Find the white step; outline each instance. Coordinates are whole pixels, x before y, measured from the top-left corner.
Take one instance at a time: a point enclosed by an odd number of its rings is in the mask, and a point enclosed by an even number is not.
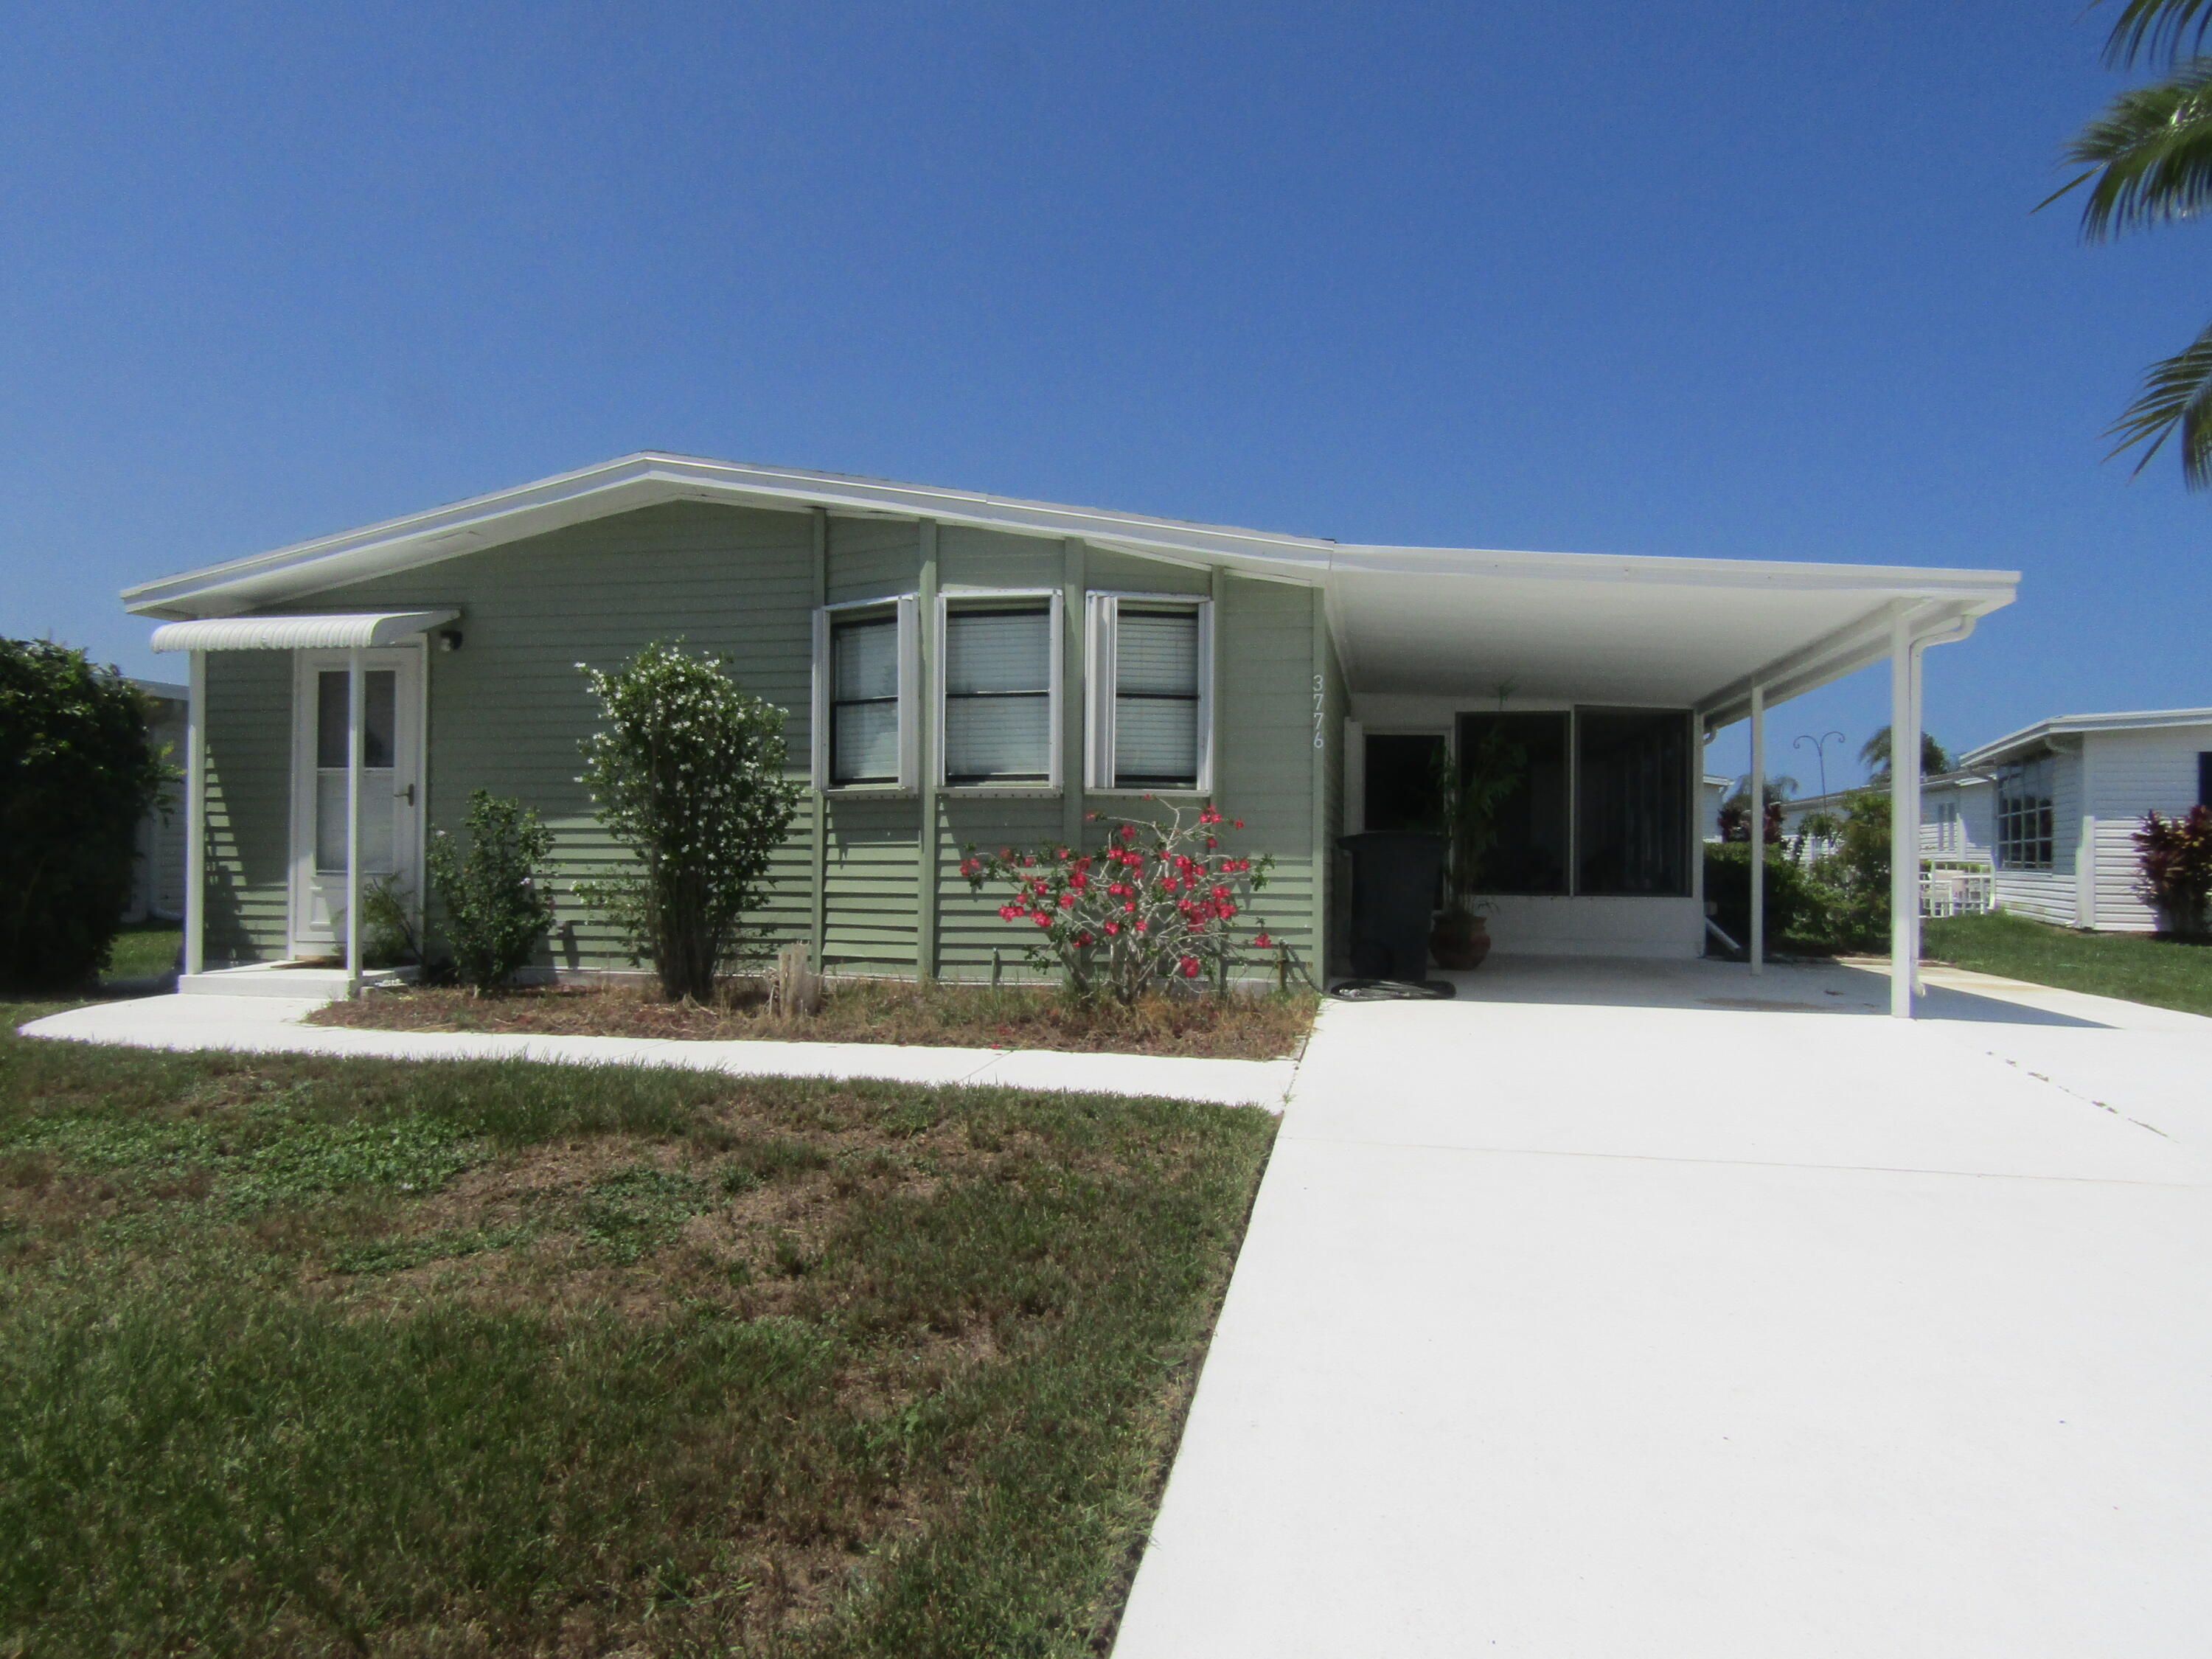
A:
[[[355,980],[343,968],[285,961],[210,970],[180,975],[176,986],[179,994],[251,996],[329,1001],[346,1000],[367,986],[396,982],[412,976],[410,969],[365,969]]]

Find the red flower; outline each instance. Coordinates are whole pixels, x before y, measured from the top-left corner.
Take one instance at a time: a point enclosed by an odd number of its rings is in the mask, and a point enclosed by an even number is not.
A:
[[[1048,913],[1042,911],[1034,913],[1033,919],[1037,926],[1042,927],[1050,926],[1052,918]]]
[[[1214,837],[1210,836],[1206,838],[1206,848],[1211,851],[1218,847],[1218,840]]]
[[[1215,884],[1212,890],[1212,896],[1218,899],[1226,899],[1230,894],[1230,889],[1225,884]]]
[[[1269,948],[1273,943],[1267,933],[1262,931],[1255,937],[1254,945],[1260,948]]]
[[[1116,922],[1109,921],[1103,924],[1103,931],[1109,935],[1116,935],[1120,930],[1120,925]]]
[[[1133,913],[1135,907],[1133,902],[1125,901],[1121,907],[1123,913]]]
[[[1060,908],[1072,908],[1076,901],[1073,893],[1064,892],[1060,896],[1059,903]]]
[[[1074,942],[1079,947],[1086,947],[1093,944],[1093,935],[1086,931],[1079,933],[1076,937]]]
[[[1245,828],[1244,821],[1240,818],[1233,821],[1233,827],[1240,830]]]
[[[1125,842],[1133,840],[1136,834],[1135,826],[1126,824],[1121,827],[1120,833],[1121,836]]]
[[[1140,918],[1133,923],[1135,930],[1139,933],[1148,932],[1148,922],[1144,919]]]
[[[1185,955],[1180,960],[1179,965],[1182,974],[1188,978],[1196,976],[1200,970],[1200,960],[1194,957]]]

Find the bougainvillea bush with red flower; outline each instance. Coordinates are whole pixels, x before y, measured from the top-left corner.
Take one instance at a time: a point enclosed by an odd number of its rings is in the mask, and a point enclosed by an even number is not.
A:
[[[1255,858],[1220,847],[1223,831],[1244,828],[1210,804],[1200,809],[1174,807],[1168,819],[1111,818],[1093,812],[1089,818],[1107,827],[1103,847],[1089,852],[1061,844],[979,854],[971,846],[960,867],[974,891],[994,884],[1012,890],[999,915],[1024,932],[1025,955],[1040,969],[1060,971],[1071,993],[1084,1001],[1108,995],[1126,1005],[1161,983],[1208,984],[1223,990],[1246,949],[1270,951],[1275,944],[1265,930],[1242,918],[1273,866],[1272,854]]]

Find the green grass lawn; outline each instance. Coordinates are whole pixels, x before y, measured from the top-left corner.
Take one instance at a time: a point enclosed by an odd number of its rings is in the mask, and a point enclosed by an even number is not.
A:
[[[102,978],[112,981],[150,977],[167,973],[176,967],[182,938],[180,927],[174,922],[150,921],[124,926],[114,939],[109,967]]]
[[[13,1026],[45,1009],[0,1006],[0,1654],[1070,1656],[1099,1650],[1127,1581],[1274,1130],[1261,1111],[1122,1099],[532,1066],[161,1054],[18,1039]]]
[[[1928,954],[1964,968],[2038,983],[2201,1014],[2212,1014],[2212,948],[2181,944],[2143,935],[2082,933],[2001,913],[1926,922],[1923,945]]]

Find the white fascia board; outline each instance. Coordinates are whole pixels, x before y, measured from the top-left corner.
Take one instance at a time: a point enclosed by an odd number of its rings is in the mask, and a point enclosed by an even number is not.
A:
[[[1747,590],[1854,592],[1923,598],[1969,598],[1978,602],[1977,615],[1998,608],[2014,599],[2021,575],[2013,571],[1765,561],[1346,544],[1337,549],[1332,569],[1377,574],[1486,575],[1568,581],[1724,587]]]
[[[2008,755],[2060,736],[2212,725],[2212,708],[2179,708],[2176,709],[2086,714],[2057,717],[2035,723],[1972,750],[1960,758],[1966,765],[1991,764]]]
[[[672,500],[697,500],[796,511],[819,507],[838,513],[932,520],[1057,539],[1074,538],[1139,553],[1182,556],[1204,563],[1241,561],[1324,571],[1334,546],[1330,541],[991,496],[976,493],[645,453],[439,508],[135,586],[121,595],[127,608],[140,614],[184,617],[300,597],[370,576],[394,574],[592,519]]]

